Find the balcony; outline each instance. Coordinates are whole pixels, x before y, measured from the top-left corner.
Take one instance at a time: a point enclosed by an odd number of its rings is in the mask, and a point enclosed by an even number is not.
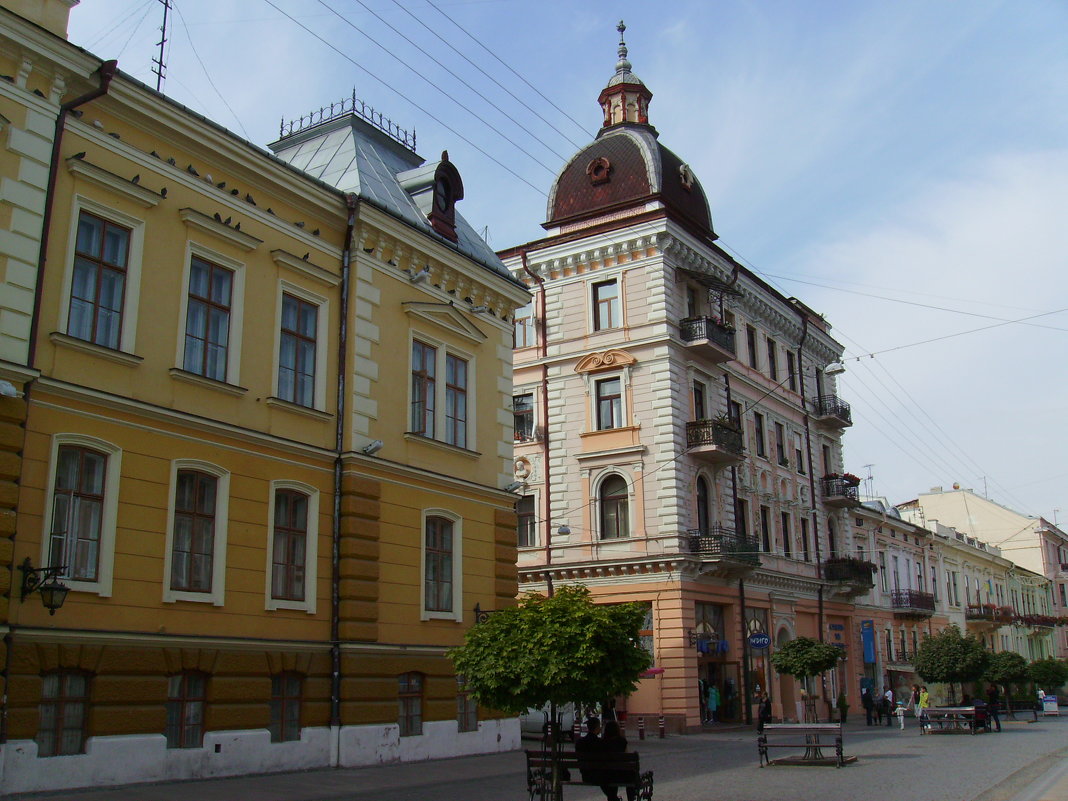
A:
[[[814,400],[814,412],[813,417],[817,423],[821,423],[832,427],[841,428],[849,427],[852,425],[850,405],[836,396],[832,395],[822,395]]]
[[[703,357],[717,364],[736,359],[735,332],[712,317],[691,317],[679,321],[680,336],[685,343]]]
[[[933,594],[915,590],[895,590],[891,592],[891,605],[896,618],[915,619],[924,619],[933,616],[935,609],[935,600]]]
[[[1051,629],[1059,623],[1059,619],[1053,616],[1034,614],[1016,616],[1014,621],[1016,625],[1033,628],[1032,635],[1040,635],[1048,633]]]
[[[701,557],[701,574],[727,578],[736,578],[746,575],[760,565],[758,540],[717,525],[708,530],[695,529],[687,531],[686,542],[689,553]]]
[[[1000,607],[994,604],[967,605],[965,612],[966,623],[968,627],[981,631],[993,631],[1002,626],[1011,624],[1015,617],[1015,612],[1012,607]]]
[[[859,505],[859,483],[853,479],[834,475],[830,475],[822,478],[820,482],[822,500],[826,505],[841,508],[850,507]]]
[[[873,573],[877,567],[872,563],[864,560],[849,557],[833,557],[823,563],[823,576],[825,580],[832,583],[831,590],[832,595],[850,598],[865,594],[874,587]]]
[[[687,447],[692,455],[710,463],[724,465],[740,462],[744,451],[741,431],[732,424],[718,420],[705,419],[686,423]]]
[[[901,649],[896,649],[892,655],[888,657],[888,662],[892,664],[901,665],[906,665],[911,666],[916,656],[915,652]]]

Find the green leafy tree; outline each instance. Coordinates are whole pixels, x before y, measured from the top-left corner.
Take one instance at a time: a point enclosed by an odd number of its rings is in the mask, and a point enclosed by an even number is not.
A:
[[[949,683],[951,698],[953,695],[953,684],[977,681],[982,678],[987,667],[990,655],[978,638],[973,635],[963,635],[957,626],[951,625],[937,634],[926,636],[921,642],[913,663],[916,673],[926,682]]]
[[[836,666],[841,658],[841,650],[834,646],[808,637],[799,637],[777,648],[771,657],[771,663],[776,672],[803,679],[817,675]]]
[[[1027,669],[1030,679],[1040,688],[1054,694],[1068,679],[1068,661],[1054,658],[1045,658],[1031,663]]]
[[[1004,686],[1007,695],[1011,695],[1011,685],[1026,682],[1029,678],[1027,662],[1020,654],[1010,651],[1003,651],[990,655],[986,671],[984,675],[984,680]]]

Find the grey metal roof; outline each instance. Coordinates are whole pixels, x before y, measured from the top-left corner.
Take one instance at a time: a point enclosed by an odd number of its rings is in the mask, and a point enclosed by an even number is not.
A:
[[[397,176],[424,165],[424,159],[357,115],[351,113],[283,138],[269,146],[278,158],[312,177],[348,193],[353,193],[401,219],[447,246],[460,252],[514,283],[514,278],[489,246],[459,213],[455,215],[457,242],[453,243],[435,232],[411,195],[402,186]],[[426,167],[433,174],[433,164]]]

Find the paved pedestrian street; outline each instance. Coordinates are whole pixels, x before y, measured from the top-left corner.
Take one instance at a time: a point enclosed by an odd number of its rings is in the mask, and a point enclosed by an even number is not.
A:
[[[1006,722],[1003,734],[920,736],[913,719],[905,729],[847,724],[845,753],[859,757],[857,762],[844,768],[773,766],[759,769],[754,730],[728,727],[695,735],[637,741],[631,732],[631,748],[641,754],[642,767],[655,770],[655,801],[1024,801],[1068,801],[1068,717],[1048,718],[1029,724]],[[339,801],[522,801],[526,798],[523,754],[511,753],[359,769],[331,770],[22,796],[36,801]],[[605,796],[595,787],[565,787],[565,801],[597,801]]]

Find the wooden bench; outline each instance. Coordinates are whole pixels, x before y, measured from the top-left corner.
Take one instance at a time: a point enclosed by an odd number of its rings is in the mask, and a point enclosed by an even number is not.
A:
[[[966,707],[930,707],[925,710],[925,720],[921,719],[920,734],[949,733],[960,733],[967,732],[973,735],[977,733],[986,731],[987,716],[985,708],[977,710],[973,705]]]
[[[842,727],[841,723],[789,723],[769,724],[764,725],[758,736],[758,750],[761,767],[771,763],[768,754],[768,748],[805,748],[805,754],[800,761],[817,763],[824,760],[821,751],[820,737],[834,735],[835,765],[837,769],[844,765]],[[776,738],[780,736],[789,737],[789,741],[768,742],[769,735]]]
[[[561,750],[557,755],[558,770],[561,774],[560,785],[583,785],[635,790],[638,801],[653,801],[653,771],[641,772],[638,752],[606,753],[579,753]],[[540,750],[526,750],[527,778],[529,801],[539,801],[543,798],[559,801],[551,792],[552,772],[552,752]],[[582,779],[582,770],[591,778],[590,782]],[[597,779],[598,774],[606,776],[607,780]]]
[[[1010,719],[1015,720],[1017,713],[1021,713],[1025,719],[1029,712],[1032,717],[1034,722],[1038,722],[1039,704],[1033,701],[1027,700],[1022,701],[1006,701],[1002,703],[1003,714]]]

